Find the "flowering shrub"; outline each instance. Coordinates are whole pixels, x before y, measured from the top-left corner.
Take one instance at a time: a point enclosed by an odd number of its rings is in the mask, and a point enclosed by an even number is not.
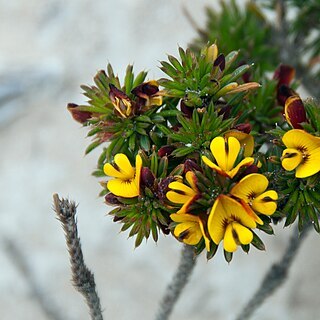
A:
[[[239,248],[248,253],[251,245],[260,250],[265,250],[260,231],[273,235],[272,224],[284,218],[286,227],[291,224],[299,217],[300,230],[311,221],[316,231],[320,231],[318,219],[320,204],[318,198],[320,173],[320,129],[319,106],[313,101],[304,102],[290,85],[294,77],[294,68],[282,65],[275,72],[274,79],[265,80],[272,90],[268,92],[259,91],[261,86],[257,81],[248,81],[248,75],[253,65],[237,63],[238,51],[233,51],[227,54],[219,53],[217,44],[213,43],[196,50],[179,48],[179,58],[168,55],[168,61],[161,61],[161,68],[167,77],[161,79],[145,81],[147,73],[141,72],[135,78],[132,66],[128,66],[123,85],[113,71],[111,65],[96,75],[94,86],[82,86],[85,95],[89,98],[88,105],[69,104],[68,108],[75,120],[90,128],[88,135],[94,139],[86,154],[101,144],[103,148],[94,176],[102,177],[102,194],[107,204],[116,207],[110,213],[122,226],[121,231],[129,230],[129,236],[136,236],[135,245],[139,246],[143,240],[151,236],[157,242],[159,233],[170,234],[177,240],[194,247],[196,254],[206,251],[208,260],[213,257],[222,241],[225,259],[231,261],[233,252]],[[267,111],[255,104],[264,103],[263,95],[267,98],[269,107]],[[262,117],[269,117],[265,123]]]

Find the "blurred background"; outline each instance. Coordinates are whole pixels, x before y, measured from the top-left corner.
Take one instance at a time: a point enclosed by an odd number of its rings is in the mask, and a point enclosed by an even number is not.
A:
[[[176,55],[178,45],[185,46],[195,37],[196,32],[186,17],[184,9],[188,10],[200,27],[205,23],[205,5],[217,6],[218,1],[148,0],[82,0],[74,1],[50,0],[8,1],[0,0],[0,144],[1,148],[0,167],[0,319],[84,320],[89,318],[83,299],[71,286],[68,256],[61,227],[52,210],[52,195],[56,192],[78,202],[78,224],[86,262],[95,274],[97,286],[106,319],[153,319],[160,298],[178,263],[181,245],[170,237],[161,236],[157,245],[150,241],[134,251],[134,239],[127,240],[127,233],[119,234],[120,227],[107,214],[109,209],[98,196],[100,189],[97,179],[89,175],[95,167],[98,150],[84,157],[84,150],[90,141],[86,137],[86,129],[73,121],[66,108],[68,102],[82,103],[86,99],[81,94],[80,84],[92,84],[92,77],[109,62],[122,79],[128,63],[133,63],[136,71],[149,70],[148,80],[161,76],[159,61],[166,59],[166,54]],[[266,253],[253,250],[248,256],[238,251],[230,265],[225,262],[221,251],[208,263],[204,255],[200,256],[195,270],[172,315],[172,319],[198,320],[209,319],[233,319],[256,290],[269,266],[279,259],[286,247],[293,228],[284,230],[281,225],[275,227],[276,237],[262,235],[267,248]],[[319,236],[313,231],[303,244],[285,285],[259,309],[252,319],[317,319],[320,312],[319,298],[320,276]]]

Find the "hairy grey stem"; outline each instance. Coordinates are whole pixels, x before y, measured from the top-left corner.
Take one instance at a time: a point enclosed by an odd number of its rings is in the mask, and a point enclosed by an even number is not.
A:
[[[77,224],[75,216],[76,214],[76,207],[75,202],[64,199],[60,200],[57,194],[53,194],[54,204],[54,209],[62,225],[65,235],[68,251],[69,251],[72,275],[72,281],[74,286],[84,297],[89,308],[91,317],[92,320],[102,320],[103,318],[100,304],[100,300],[96,290],[95,282],[93,273],[89,270],[84,261],[84,260],[77,228]]]
[[[14,265],[24,277],[28,284],[32,294],[35,299],[38,303],[43,312],[47,317],[48,319],[55,320],[65,320],[66,318],[60,314],[58,307],[54,305],[52,301],[48,299],[48,298],[38,284],[33,274],[32,270],[29,266],[24,254],[24,250],[18,246],[16,242],[11,239],[7,238],[2,238],[8,255],[11,259],[13,261]]]
[[[193,246],[184,245],[181,254],[180,262],[171,282],[168,286],[162,299],[159,308],[158,312],[156,316],[156,320],[164,320],[168,319],[172,311],[174,306],[178,299],[183,289],[187,283],[194,267],[196,262],[196,259]]]
[[[236,319],[237,320],[245,320],[249,319],[256,310],[262,305],[264,301],[276,291],[286,280],[288,276],[290,266],[291,266],[302,243],[308,232],[311,228],[311,224],[305,227],[303,232],[298,237],[298,231],[299,230],[295,229],[289,241],[289,243],[283,256],[278,263],[273,264],[265,276],[260,286],[253,296]]]

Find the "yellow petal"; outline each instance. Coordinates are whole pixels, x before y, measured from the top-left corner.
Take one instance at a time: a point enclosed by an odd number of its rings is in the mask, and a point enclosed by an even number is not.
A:
[[[107,176],[109,176],[126,180],[127,176],[118,170],[113,167],[110,163],[106,163],[103,168],[104,172]]]
[[[170,217],[174,222],[183,222],[188,221],[199,222],[199,219],[201,219],[197,216],[189,214],[171,214]]]
[[[210,250],[210,240],[207,236],[205,232],[203,222],[202,223],[201,219],[199,219],[199,223],[200,229],[205,241],[205,246],[207,251],[209,252]]]
[[[182,221],[176,226],[174,230],[174,234],[177,238],[185,243],[190,245],[194,245],[198,244],[202,237],[202,233],[200,229],[199,222],[200,218],[195,216],[189,215],[177,215],[176,213],[176,216],[182,216],[180,217]],[[172,218],[173,214],[170,216],[175,222],[174,217]],[[192,217],[190,220],[190,216]]]
[[[184,184],[180,182],[174,181],[169,184],[169,188],[174,190],[179,191],[184,194],[189,196],[193,196],[196,195],[196,192],[191,188]]]
[[[230,193],[240,199],[242,199],[248,202],[254,197],[261,194],[262,193],[267,189],[268,185],[268,180],[265,176],[261,174],[254,173],[248,175],[243,178],[231,189]]]
[[[227,148],[229,148],[226,150],[227,158],[227,171],[231,170],[234,166],[236,160],[240,151],[241,146],[239,141],[235,138],[233,137],[229,137],[228,140]]]
[[[254,150],[254,140],[253,136],[244,132],[239,131],[235,130],[231,130],[226,133],[225,132],[225,137],[235,137],[240,143],[241,147],[245,148],[244,149],[244,157],[248,157],[251,156]]]
[[[128,158],[125,154],[119,153],[115,155],[114,160],[120,171],[126,178],[124,179],[132,179],[134,176],[135,172]]]
[[[135,173],[135,182],[138,188],[138,192],[140,193],[140,180],[142,164],[142,159],[140,155],[137,155],[136,158],[136,162],[135,166],[136,164]]]
[[[260,217],[254,212],[250,205],[243,200],[241,199],[240,201],[242,205],[248,214],[248,215],[252,217],[256,223],[262,225],[264,224]]]
[[[189,170],[186,174],[186,179],[189,184],[194,191],[197,191],[198,189],[196,185],[197,179],[194,172],[190,171]]]
[[[236,220],[243,225],[249,228],[256,228],[256,223],[253,217],[249,215],[241,204],[237,201],[229,197],[224,195],[220,195],[216,200],[209,215],[208,222],[208,231],[211,238],[216,244],[219,244],[223,237],[225,232],[226,225]]]
[[[231,178],[233,178],[238,172],[241,168],[241,167],[246,166],[252,165],[254,162],[254,158],[250,157],[247,157],[241,161],[236,167],[231,170],[227,172],[227,175]]]
[[[202,158],[203,162],[211,168],[218,172],[219,174],[223,174],[224,172],[220,167],[215,164],[205,156],[202,156]]]
[[[241,244],[246,245],[250,243],[253,239],[253,235],[251,231],[247,228],[236,222],[232,224],[232,226],[234,231],[237,235],[238,239]]]
[[[312,135],[303,130],[297,129],[292,129],[284,134],[282,138],[283,143],[285,144],[287,148],[297,149],[301,151],[301,150],[305,150],[309,152],[315,149],[320,148],[320,138]]]
[[[297,167],[296,172],[296,177],[299,178],[305,178],[313,175],[319,172],[320,170],[320,148],[311,151],[308,157],[304,159],[304,161]]]
[[[225,139],[222,137],[217,137],[213,139],[210,145],[210,149],[218,165],[222,170],[227,171],[227,163],[226,144]]]
[[[262,214],[268,215],[272,215],[276,210],[277,206],[277,203],[275,202],[278,198],[278,196],[277,192],[273,190],[270,190],[263,193],[257,197],[252,201],[252,206],[253,210]]]
[[[237,247],[238,245],[234,237],[233,232],[232,224],[229,224],[226,229],[226,231],[224,236],[223,247],[224,245],[224,250],[228,252],[233,252],[237,250]]]
[[[108,180],[107,187],[110,192],[117,196],[119,196],[127,198],[131,198],[135,197],[139,195],[139,190],[134,180],[129,180],[125,181],[121,179],[114,179],[109,181]]]
[[[290,148],[284,150],[282,156],[282,165],[285,170],[289,171],[293,170],[300,165],[300,164],[303,160],[303,156],[301,152],[295,149]]]
[[[178,193],[174,191],[168,191],[166,195],[170,202],[176,203],[183,204],[187,202],[194,197],[191,197],[193,196]]]

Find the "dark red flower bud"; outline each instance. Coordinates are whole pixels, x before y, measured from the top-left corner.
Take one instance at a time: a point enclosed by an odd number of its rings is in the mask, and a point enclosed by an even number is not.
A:
[[[225,58],[224,54],[220,54],[216,59],[214,62],[214,67],[220,67],[218,68],[222,71],[224,71],[225,67]]]
[[[239,175],[238,179],[240,180],[247,175],[254,173],[258,173],[259,169],[257,165],[253,164],[254,165],[250,165]]]
[[[158,151],[158,156],[162,157],[171,155],[171,154],[176,148],[175,146],[171,145],[164,145],[166,146],[162,146]]]
[[[86,123],[91,117],[92,119],[92,113],[87,111],[83,111],[79,110],[79,106],[78,105],[73,103],[69,103],[67,106],[68,111],[70,112],[74,120],[82,124]]]
[[[195,160],[191,159],[186,159],[184,163],[184,173],[188,172],[189,171],[198,171],[202,172],[202,171],[201,167],[197,164]]]
[[[249,134],[250,133],[252,128],[251,127],[250,123],[240,123],[242,124],[238,124],[234,126],[234,130],[235,129],[242,132]]]
[[[297,93],[291,88],[286,85],[282,84],[277,90],[277,97],[278,103],[282,106],[284,106],[287,99],[291,96],[297,95]]]
[[[142,167],[141,171],[141,175],[140,177],[141,181],[141,185],[147,187],[151,189],[154,187],[154,183],[156,178],[155,177],[151,170],[147,167]]]
[[[155,94],[159,91],[159,89],[156,81],[148,81],[150,82],[145,82],[141,84],[133,89],[132,89],[131,93],[141,98],[147,99],[146,98]]]
[[[172,175],[161,180],[158,185],[158,190],[157,195],[160,200],[164,201],[168,198],[166,198],[166,194],[169,190],[168,186],[171,182],[175,181],[175,179]]]
[[[288,98],[285,103],[285,116],[286,120],[293,128],[298,129],[303,129],[303,128],[300,124],[304,122],[307,122],[307,119],[305,110],[304,105],[300,97],[296,95]]]
[[[121,205],[121,202],[119,201],[117,195],[116,197],[113,193],[109,193],[105,196],[105,200],[106,204],[111,205]]]
[[[181,100],[180,103],[180,109],[187,118],[192,118],[193,110],[193,108],[192,107],[188,107],[185,103],[184,100]]]
[[[230,105],[224,105],[226,106],[222,106],[219,110],[218,108],[218,113],[219,117],[221,115],[223,116],[223,120],[225,120],[229,118],[230,117],[231,107]]]
[[[295,70],[292,66],[288,65],[281,64],[276,70],[273,77],[276,80],[278,80],[278,89],[281,85],[285,85],[289,86],[295,75]]]

